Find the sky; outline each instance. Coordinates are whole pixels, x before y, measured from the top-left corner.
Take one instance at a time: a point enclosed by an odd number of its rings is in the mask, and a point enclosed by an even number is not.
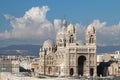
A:
[[[77,35],[77,42],[85,42],[85,31],[87,27],[89,24],[93,24],[96,29],[97,39],[97,45],[102,46],[115,45],[120,45],[120,4],[119,6],[120,1],[118,0],[70,0],[1,0],[0,3],[0,47],[2,47],[10,45],[31,44],[39,45],[43,44],[44,40],[51,39],[55,42],[56,33],[59,28],[61,27],[63,19],[66,18],[68,25],[72,23],[76,29]]]

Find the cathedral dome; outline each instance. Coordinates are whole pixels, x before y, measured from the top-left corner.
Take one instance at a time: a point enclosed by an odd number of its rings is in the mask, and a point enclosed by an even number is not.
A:
[[[88,25],[87,29],[87,33],[92,33],[90,32],[95,33],[95,29],[93,25],[91,24],[89,25]]]
[[[45,41],[43,45],[43,48],[50,48],[54,47],[54,43],[50,40],[49,39]]]
[[[70,32],[72,31],[75,32],[75,28],[74,28],[73,24],[70,23],[67,28],[67,31]]]

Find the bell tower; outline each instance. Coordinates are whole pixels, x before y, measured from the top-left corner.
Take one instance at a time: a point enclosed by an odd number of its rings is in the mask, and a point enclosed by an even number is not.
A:
[[[86,33],[86,45],[96,45],[96,32],[94,27],[91,23],[87,28]]]
[[[72,23],[70,23],[67,28],[66,40],[67,44],[75,43],[76,41],[76,35],[75,28]]]

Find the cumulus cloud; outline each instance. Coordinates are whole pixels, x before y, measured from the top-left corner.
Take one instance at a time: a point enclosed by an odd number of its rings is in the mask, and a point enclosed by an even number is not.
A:
[[[60,19],[55,19],[54,22],[54,28],[56,32],[59,28],[60,28],[62,23]]]
[[[99,20],[95,20],[91,23],[95,26],[97,34],[97,41],[98,45],[104,46],[109,45],[120,45],[120,40],[119,42],[120,36],[119,38],[120,33],[119,29],[120,31],[120,23],[119,23],[115,25],[107,26],[107,22],[100,22]]]
[[[91,23],[95,28],[97,31],[98,31],[106,26],[107,23],[105,22],[101,22],[98,20],[93,20],[93,22]]]
[[[54,19],[53,23],[50,22],[46,17],[47,12],[50,10],[48,6],[45,6],[41,7],[33,7],[27,11],[25,13],[22,17],[18,17],[12,16],[8,14],[4,14],[5,18],[10,20],[10,24],[12,28],[11,30],[5,30],[4,32],[0,33],[0,41],[1,39],[6,40],[11,39],[16,41],[16,39],[22,40],[22,41],[26,39],[26,43],[29,40],[29,42],[31,42],[30,40],[36,40],[36,39],[40,41],[41,40],[45,41],[44,40],[49,38],[51,39],[55,39],[56,34],[57,30],[61,27],[61,20],[59,19]],[[97,44],[100,45],[104,46],[107,45],[120,45],[120,36],[119,38],[120,32],[120,23],[114,25],[108,26],[106,21],[101,22],[100,20],[93,20],[93,22],[89,24],[93,24],[95,26],[97,35]],[[85,33],[87,26],[85,26],[79,23],[77,23],[74,25],[76,29],[77,37],[78,42],[81,42],[81,40],[85,42]],[[35,41],[34,42],[35,44]]]
[[[82,25],[78,23],[76,23],[75,26],[76,32],[77,42],[81,44],[81,43],[85,43],[85,26]]]
[[[10,19],[10,22],[12,29],[11,31],[7,31],[7,29],[4,33],[0,33],[0,37],[5,38],[3,39],[16,38],[21,38],[19,39],[23,38],[25,39],[25,38],[29,39],[27,38],[34,38],[32,39],[41,38],[39,37],[43,38],[45,35],[45,37],[49,37],[53,36],[51,34],[53,31],[53,27],[52,23],[49,22],[46,18],[46,14],[50,9],[49,10],[48,6],[42,6],[44,7],[39,8],[41,7],[33,7],[29,10],[25,12],[24,16],[19,18],[8,15],[4,15],[6,19]]]
[[[10,20],[15,18],[15,17],[8,14],[6,14],[3,16],[7,19],[11,19]]]
[[[101,22],[100,20],[93,20],[92,24],[91,22],[90,24],[91,24],[95,27],[96,31],[97,39],[97,45],[101,46],[114,45],[120,45],[120,36],[119,38],[120,34],[120,30],[119,32],[120,28],[120,23],[119,23],[115,25],[107,26],[107,22],[105,21]],[[83,40],[85,44],[85,33],[87,28],[88,27],[81,24],[77,23],[76,22],[75,26],[77,34],[77,38],[78,42],[81,42],[81,39],[83,43]]]

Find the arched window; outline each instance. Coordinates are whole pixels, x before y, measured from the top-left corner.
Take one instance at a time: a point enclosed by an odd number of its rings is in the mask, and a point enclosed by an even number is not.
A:
[[[73,35],[71,35],[69,41],[69,43],[73,43],[74,41]]]
[[[66,45],[66,40],[64,40],[64,48]]]
[[[71,36],[69,39],[69,43],[71,43]]]
[[[94,38],[92,34],[89,39],[89,43],[94,43]]]

